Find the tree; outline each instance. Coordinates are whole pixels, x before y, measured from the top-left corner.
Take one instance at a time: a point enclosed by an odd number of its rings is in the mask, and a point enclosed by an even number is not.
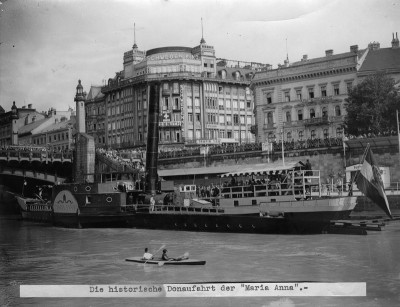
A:
[[[351,89],[348,96],[346,108],[347,112],[344,122],[345,130],[346,134],[355,136],[366,135],[389,135],[397,132],[396,113],[396,109],[400,109],[400,96],[395,87],[395,80],[382,73],[377,73],[366,78],[362,82]]]

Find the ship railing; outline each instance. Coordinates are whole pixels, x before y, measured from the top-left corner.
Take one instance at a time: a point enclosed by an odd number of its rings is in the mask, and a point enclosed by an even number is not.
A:
[[[308,198],[312,195],[321,197],[321,189],[320,170],[300,170],[296,171],[292,170],[291,173],[292,182],[295,192],[295,194],[300,196],[303,198]]]
[[[239,198],[254,197],[277,196],[293,195],[297,198],[301,197],[306,198],[313,194],[318,194],[321,198],[321,193],[320,170],[297,170],[299,171],[290,170],[282,180],[275,180],[260,184],[254,184],[237,186],[223,187],[221,190],[221,198]]]
[[[179,214],[188,214],[186,213],[195,214],[209,214],[211,215],[220,214],[224,213],[224,209],[220,209],[216,207],[203,207],[181,206],[177,206],[159,205],[155,205],[153,211],[149,206],[149,211],[152,212],[158,213]]]

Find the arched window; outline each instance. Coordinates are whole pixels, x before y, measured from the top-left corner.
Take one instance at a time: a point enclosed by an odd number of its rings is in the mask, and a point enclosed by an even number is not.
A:
[[[291,122],[291,113],[292,112],[288,111],[286,113],[286,122]]]
[[[304,134],[304,132],[303,131],[299,131],[298,134],[298,136],[299,140],[303,140]]]
[[[312,140],[316,138],[316,134],[315,130],[311,130],[311,138]]]
[[[339,105],[335,106],[335,116],[341,116],[341,110]]]
[[[324,129],[323,131],[324,139],[325,139],[329,138],[329,134],[328,129]]]
[[[328,108],[324,107],[322,109],[322,117],[327,117],[328,115],[327,109]]]
[[[221,72],[221,77],[222,79],[226,79],[226,72],[227,71],[223,70]]]
[[[299,110],[298,110],[297,114],[298,112],[298,120],[303,120],[303,113],[301,109]]]
[[[267,124],[273,124],[273,114],[272,112],[268,112],[267,115]]]
[[[235,75],[235,80],[240,80],[240,72],[238,71],[236,71],[234,75]]]
[[[293,133],[289,132],[287,134],[287,141],[291,141],[292,139],[292,134]]]
[[[315,118],[315,110],[314,109],[310,109],[310,118]]]

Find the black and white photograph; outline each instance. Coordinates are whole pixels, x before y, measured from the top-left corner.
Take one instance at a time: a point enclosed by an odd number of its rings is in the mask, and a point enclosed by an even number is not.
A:
[[[400,2],[395,0],[0,0],[0,306],[228,306],[290,307],[309,306],[391,307],[400,305]]]

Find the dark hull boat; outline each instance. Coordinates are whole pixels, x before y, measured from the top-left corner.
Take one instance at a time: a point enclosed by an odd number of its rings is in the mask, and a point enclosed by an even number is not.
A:
[[[126,195],[131,192],[128,190],[124,192],[119,191],[118,182],[107,182],[103,183],[65,184],[55,185],[52,190],[51,202],[40,199],[15,196],[19,205],[22,219],[31,221],[51,224],[57,226],[78,228],[111,227],[130,227],[130,223],[134,214],[132,205],[127,205]]]

